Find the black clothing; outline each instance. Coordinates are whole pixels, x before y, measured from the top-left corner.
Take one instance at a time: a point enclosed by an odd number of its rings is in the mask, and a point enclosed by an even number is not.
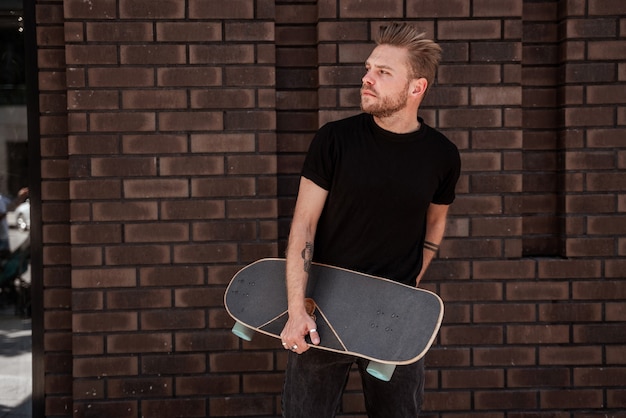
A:
[[[417,132],[406,134],[395,134],[378,127],[371,115],[363,113],[349,118],[329,123],[320,129],[312,142],[301,174],[329,192],[316,232],[314,261],[346,268],[395,280],[413,286],[422,266],[422,255],[426,224],[426,215],[429,204],[451,204],[455,197],[455,186],[460,174],[460,159],[457,147],[442,134],[419,119],[421,126]]]

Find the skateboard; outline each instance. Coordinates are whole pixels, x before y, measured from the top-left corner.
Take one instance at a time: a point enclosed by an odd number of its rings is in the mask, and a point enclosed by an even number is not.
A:
[[[351,355],[369,360],[367,371],[373,376],[389,382],[396,366],[410,364],[422,358],[434,342],[443,318],[443,303],[437,295],[429,291],[402,284],[386,279],[327,265],[312,263],[306,290],[307,302],[321,340],[320,345],[309,345],[313,348]],[[236,322],[232,330],[235,335],[247,341],[257,332],[279,339],[288,318],[284,259],[268,258],[253,262],[236,273],[229,284],[224,296],[225,309]]]

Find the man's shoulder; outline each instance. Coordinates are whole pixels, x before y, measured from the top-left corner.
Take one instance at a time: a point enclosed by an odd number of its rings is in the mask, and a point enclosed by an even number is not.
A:
[[[444,148],[454,152],[458,153],[458,148],[455,143],[448,138],[444,133],[437,129],[432,127],[429,125],[425,124],[426,131],[426,135],[430,138],[430,140]]]

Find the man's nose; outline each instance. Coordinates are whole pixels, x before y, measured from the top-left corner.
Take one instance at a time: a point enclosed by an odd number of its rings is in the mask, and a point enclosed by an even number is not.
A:
[[[363,85],[371,85],[374,83],[373,79],[370,75],[369,71],[365,73],[366,74],[362,77],[362,81]]]

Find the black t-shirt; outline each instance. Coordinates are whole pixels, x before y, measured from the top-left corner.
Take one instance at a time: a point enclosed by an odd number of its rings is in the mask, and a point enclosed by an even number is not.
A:
[[[460,159],[457,147],[443,135],[420,120],[421,128],[416,132],[408,134],[395,134],[384,130],[375,123],[371,114],[362,114],[326,124],[318,132],[312,142],[301,174],[329,192],[317,229],[315,241],[314,261],[346,268],[395,280],[413,286],[421,269],[427,207],[431,204],[451,204],[455,197],[455,186],[460,173]]]

